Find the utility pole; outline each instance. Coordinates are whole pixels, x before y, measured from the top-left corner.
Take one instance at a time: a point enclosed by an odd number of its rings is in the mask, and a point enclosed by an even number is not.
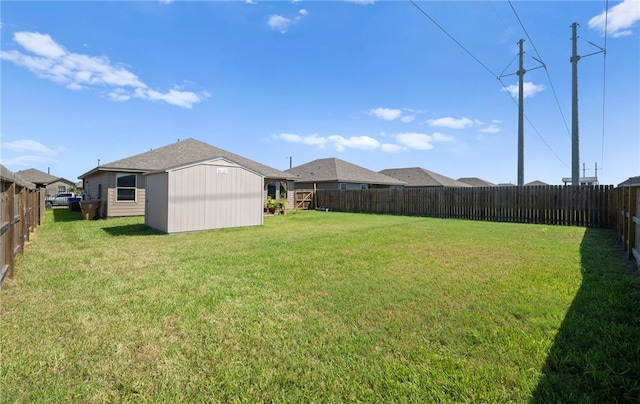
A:
[[[581,58],[577,53],[577,28],[578,24],[574,22],[571,26],[572,28],[572,54],[570,61],[572,64],[572,185],[577,186],[579,185],[579,138],[578,115],[578,89],[577,66],[578,62]]]
[[[520,39],[518,42],[519,48],[519,67],[518,72],[499,76],[499,80],[504,77],[514,75],[514,74],[519,76],[518,114],[518,157],[517,178],[518,186],[524,186],[524,75],[527,71],[524,67],[524,53],[523,48],[524,40]],[[533,58],[535,60],[542,65],[528,70],[533,70],[546,66],[540,60]]]
[[[577,28],[579,24],[575,22],[571,25],[572,29],[572,54],[570,61],[572,64],[572,143],[572,185],[579,186],[579,147],[578,102],[578,70],[577,68],[578,62],[581,58],[601,53],[605,53],[606,50],[592,43],[587,41],[590,44],[600,49],[600,51],[581,56],[577,55]]]
[[[519,69],[517,73],[519,80],[518,115],[518,168],[517,176],[518,186],[521,187],[524,185],[524,126],[523,124],[524,108],[523,102],[524,98],[524,88],[523,77],[526,72],[523,66],[523,46],[524,40],[520,39],[518,43],[519,47]]]

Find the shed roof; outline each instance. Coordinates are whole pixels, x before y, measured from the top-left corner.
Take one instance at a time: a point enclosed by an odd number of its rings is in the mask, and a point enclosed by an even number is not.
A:
[[[414,167],[410,168],[400,168],[386,169],[379,172],[382,174],[387,175],[405,182],[407,187],[470,187],[470,185],[431,171],[418,167]]]
[[[295,182],[332,182],[373,184],[386,185],[404,185],[404,182],[391,177],[387,176],[337,158],[327,158],[323,159],[318,159],[285,171],[296,176]]]
[[[169,168],[220,157],[225,158],[245,167],[267,178],[286,179],[293,179],[292,175],[222,149],[216,147],[192,138],[184,140],[116,161],[101,165],[78,177],[84,178],[98,171],[136,171],[144,173],[164,170]]]
[[[476,177],[464,177],[456,180],[467,184],[474,187],[492,187],[497,185],[495,184],[490,182]]]

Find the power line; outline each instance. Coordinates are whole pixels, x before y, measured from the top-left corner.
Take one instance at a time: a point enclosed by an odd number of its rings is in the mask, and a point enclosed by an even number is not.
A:
[[[475,56],[446,30],[440,25],[427,13],[412,0],[409,0],[417,9],[435,25],[462,49],[495,78],[499,80],[503,88],[514,102],[517,106],[518,104],[502,81],[500,76],[498,76]],[[530,119],[524,114],[525,119],[547,147],[558,160],[567,167],[569,166],[557,155],[546,141],[532,123]],[[539,61],[544,66],[546,71],[546,66],[540,61]]]
[[[448,32],[441,26],[430,16],[412,0],[409,0],[417,9],[435,25],[452,40],[462,49],[469,55],[495,78],[499,78],[491,70],[476,57],[466,48],[459,42]]]
[[[564,124],[568,135],[570,136],[570,131],[565,117],[561,107],[559,101],[557,94],[546,65],[542,60],[542,58],[524,25],[510,0],[508,2],[513,12],[521,26],[533,48],[537,55],[540,60],[537,60],[543,65],[553,94],[558,108]]]
[[[530,126],[542,141],[549,150],[565,167],[570,168],[568,164],[563,161],[558,155],[551,147],[533,124],[526,114],[524,114],[524,117]],[[507,93],[517,107],[518,103],[517,100],[512,96],[508,89],[500,78],[501,85],[502,83],[503,88]]]

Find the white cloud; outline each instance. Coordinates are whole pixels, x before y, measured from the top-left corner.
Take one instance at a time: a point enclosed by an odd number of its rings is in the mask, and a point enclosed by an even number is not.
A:
[[[533,82],[523,82],[523,97],[526,98],[532,97],[539,92],[543,91],[545,88],[545,86],[532,83]],[[506,87],[501,90],[508,91],[513,98],[519,97],[519,87],[516,83],[515,85],[511,85]]]
[[[269,17],[268,23],[269,27],[282,33],[286,33],[287,28],[294,23],[294,20],[281,16],[276,14]]]
[[[132,98],[124,88],[132,88],[135,97],[150,100],[158,100],[187,109],[211,95],[207,93],[199,94],[187,91],[180,91],[175,88],[165,93],[150,89],[133,73],[121,66],[112,64],[108,58],[87,55],[70,52],[53,40],[49,35],[36,32],[16,32],[13,39],[27,51],[32,54],[22,53],[16,50],[0,51],[0,58],[14,63],[29,70],[37,76],[57,83],[66,85],[68,89],[77,90],[93,87],[109,87],[114,88],[106,95],[110,100],[124,101]]]
[[[431,119],[427,122],[432,126],[446,127],[453,129],[462,129],[472,127],[474,123],[471,119],[465,117],[458,119],[451,117],[442,117],[444,118]]]
[[[292,18],[288,18],[277,14],[270,15],[267,25],[272,29],[280,32],[284,34],[290,26],[300,21],[304,17],[309,14],[306,9],[301,9],[296,17]]]
[[[345,148],[351,148],[363,150],[372,150],[378,148],[380,144],[377,140],[367,136],[362,136],[346,138],[338,135],[333,135],[328,137],[328,140],[332,142],[337,151],[341,152],[345,150]]]
[[[60,148],[58,150],[52,149],[45,145],[39,142],[29,139],[14,140],[16,141],[6,142],[2,142],[2,148],[8,150],[20,153],[35,153],[45,155],[54,155],[64,149]]]
[[[421,133],[410,132],[406,133],[401,133],[396,135],[396,139],[400,144],[406,148],[418,150],[430,150],[434,148],[433,142],[449,142],[455,139],[451,136],[437,132],[432,135]]]
[[[398,109],[382,108],[378,108],[370,110],[369,114],[374,116],[380,119],[389,121],[397,119],[402,116],[402,110]]]
[[[606,29],[614,38],[618,37],[627,36],[632,34],[631,28],[640,20],[640,2],[637,0],[625,0],[613,6],[608,11],[604,11],[600,14],[590,19],[588,24],[590,29],[595,29],[604,35]]]
[[[324,148],[327,142],[326,138],[318,136],[317,134],[310,135],[305,137],[300,136],[296,134],[286,133],[280,133],[282,134],[273,135],[272,138],[283,140],[292,143],[300,143],[313,146],[316,146],[320,148]]]
[[[398,152],[404,150],[406,150],[406,148],[396,144],[395,144],[386,143],[381,145],[380,149],[384,152],[388,152],[393,153]]]
[[[33,155],[25,155],[19,156],[9,159],[2,159],[2,164],[5,165],[18,166],[27,167],[31,167],[35,165],[38,165],[58,162],[54,159],[49,157]]]
[[[497,125],[492,123],[486,127],[479,130],[479,132],[484,133],[490,133],[490,134],[494,133],[498,133],[502,131]]]
[[[382,120],[391,121],[398,119],[404,123],[408,123],[412,122],[415,118],[415,112],[419,113],[422,111],[416,111],[412,109],[408,108],[399,109],[378,107],[369,111],[368,114]],[[405,115],[406,112],[409,115]]]
[[[433,139],[434,141],[443,142],[453,141],[454,139],[452,136],[436,132],[433,135]]]
[[[430,150],[434,147],[431,143],[435,140],[431,136],[427,134],[415,133],[401,133],[396,136],[396,138],[400,144],[412,149],[419,150]]]
[[[48,35],[44,35],[37,32],[18,32],[14,34],[14,40],[22,46],[28,51],[47,58],[59,58],[65,55],[66,51],[59,45]]]

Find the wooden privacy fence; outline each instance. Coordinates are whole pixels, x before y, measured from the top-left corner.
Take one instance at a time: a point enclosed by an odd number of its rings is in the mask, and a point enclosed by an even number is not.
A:
[[[14,260],[17,255],[24,251],[24,244],[29,240],[31,232],[42,223],[45,209],[44,204],[44,196],[33,184],[23,180],[0,165],[0,286],[6,277],[13,277],[14,265]]]
[[[618,236],[623,245],[629,259],[635,259],[637,265],[640,266],[640,184],[619,187],[614,190],[614,197],[617,220],[617,226]]]
[[[452,218],[487,221],[533,223],[556,225],[571,225],[589,227],[614,228],[615,224],[615,216],[613,206],[613,186],[543,186],[517,187],[436,188],[413,188],[350,190],[319,190],[315,193],[314,206],[337,211],[445,218]]]

